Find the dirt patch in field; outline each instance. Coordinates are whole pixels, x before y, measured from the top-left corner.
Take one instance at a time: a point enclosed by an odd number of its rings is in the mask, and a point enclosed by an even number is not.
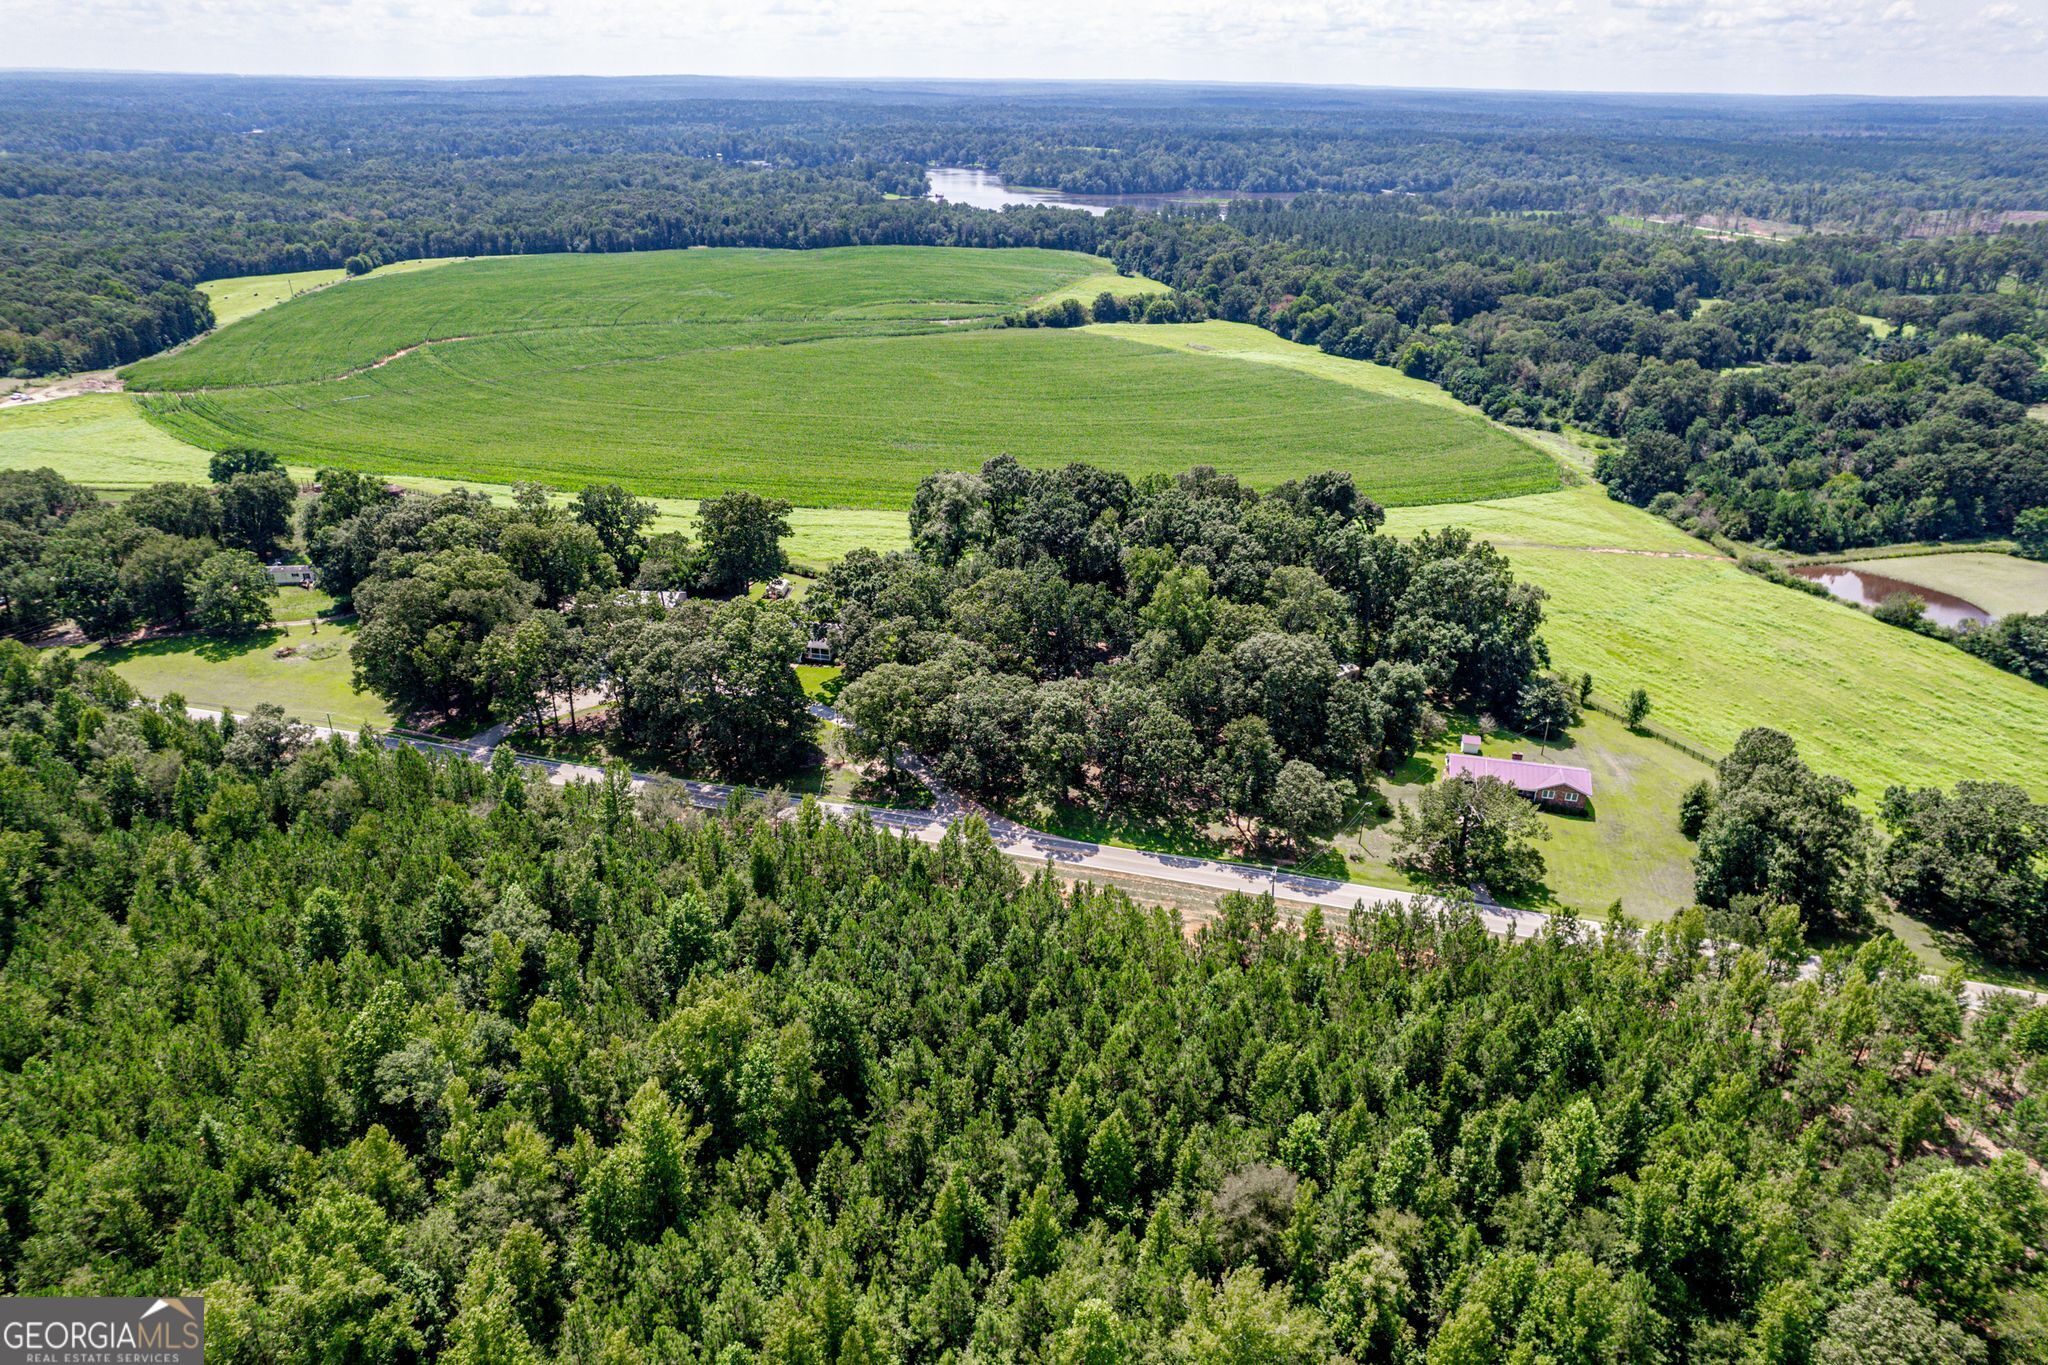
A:
[[[114,371],[104,370],[62,377],[54,380],[2,381],[21,385],[0,395],[0,406],[12,406],[55,400],[84,394],[122,391],[123,382]]]
[[[1726,560],[1726,556],[1698,552],[1666,551],[1593,546],[1589,547],[1541,547],[1546,548],[1580,549],[1588,553],[1607,554],[1669,559],[1716,561]]]
[[[1714,553],[1639,549],[1605,546],[1566,545],[1482,535],[1496,546],[1584,553],[1715,562],[1731,562],[1728,557]]]
[[[474,338],[470,335],[459,335],[443,338],[431,339],[396,351],[374,362],[368,366],[347,372],[335,378],[347,378],[386,366],[403,357],[431,346],[466,341]]]

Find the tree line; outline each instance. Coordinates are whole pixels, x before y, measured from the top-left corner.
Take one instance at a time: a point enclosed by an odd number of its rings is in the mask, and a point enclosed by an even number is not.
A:
[[[2048,807],[2015,784],[1964,780],[1950,790],[1896,786],[1884,791],[1874,820],[1854,803],[1855,787],[1842,778],[1816,773],[1800,756],[1791,736],[1758,727],[1745,732],[1709,781],[1694,786],[1681,801],[1681,832],[1697,842],[1694,891],[1713,935],[1745,943],[1761,943],[1790,924],[1827,935],[1869,932],[1877,908],[1887,905],[1942,930],[1954,932],[1990,961],[2030,968],[2048,964]]]
[[[694,542],[676,533],[648,534],[654,509],[609,484],[586,488],[564,507],[528,485],[504,508],[470,492],[395,498],[375,478],[327,470],[300,527],[325,589],[351,600],[360,618],[351,653],[356,679],[404,715],[507,719],[545,730],[584,699],[607,702],[604,722],[625,749],[681,771],[758,779],[782,776],[811,756],[810,723],[792,667],[821,632],[842,668],[840,705],[856,728],[847,741],[859,758],[929,755],[942,778],[969,796],[1037,815],[1076,805],[1108,818],[1229,825],[1244,842],[1304,848],[1334,829],[1379,772],[1404,762],[1453,709],[1485,710],[1549,726],[1566,685],[1544,674],[1540,591],[1515,581],[1499,551],[1457,529],[1404,542],[1377,533],[1384,514],[1341,473],[1318,475],[1261,495],[1208,468],[1138,481],[1084,464],[1032,471],[1006,456],[921,482],[909,514],[912,553],[854,552],[827,570],[800,604],[745,600],[746,589],[784,571],[788,504],[740,492],[705,502]]]
[[[676,532],[647,534],[656,509],[612,484],[591,485],[560,506],[539,485],[518,485],[509,508],[462,489],[433,497],[394,497],[376,480],[343,471],[322,471],[322,488],[304,512],[304,536],[324,587],[350,599],[359,619],[350,654],[355,683],[381,696],[397,714],[481,723],[491,717],[544,732],[577,718],[578,697],[606,704],[605,722],[624,749],[680,770],[739,777],[783,776],[813,751],[806,699],[793,670],[811,634],[787,602],[752,602],[743,596],[751,583],[772,578],[785,568],[788,503],[739,492],[701,504],[695,542]]]

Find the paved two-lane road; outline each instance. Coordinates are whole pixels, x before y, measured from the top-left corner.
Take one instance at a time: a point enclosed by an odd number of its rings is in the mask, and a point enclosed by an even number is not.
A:
[[[836,818],[867,817],[876,824],[928,843],[939,843],[956,822],[974,815],[984,820],[997,847],[1016,860],[1036,866],[1051,865],[1068,874],[1140,879],[1211,893],[1269,894],[1292,905],[1317,905],[1340,924],[1354,907],[1414,903],[1417,893],[1295,874],[1285,869],[1135,849],[1074,840],[1036,830],[982,810],[948,789],[922,758],[903,754],[896,761],[925,784],[935,797],[932,810],[908,810],[826,800],[818,804]],[[756,789],[634,772],[633,789],[680,794],[699,808],[721,809],[742,790],[762,794]],[[1474,908],[1488,931],[1499,936],[1529,937],[1542,931],[1550,918],[1541,912],[1484,904]],[[383,732],[381,743],[489,762],[494,747],[476,742],[451,742],[405,732]],[[552,785],[604,781],[604,771],[596,766],[515,754],[519,763],[545,770]],[[2042,1003],[2048,995],[1972,981],[1964,984],[1964,1001],[1973,1007],[1995,993],[2012,992]],[[844,718],[822,703],[813,703],[811,713],[830,724],[846,725]],[[222,714],[216,708],[190,707],[191,714],[210,719]],[[1800,975],[1817,975],[1818,959],[1808,959]],[[317,735],[350,733],[320,726],[307,727]],[[1598,922],[1585,921],[1582,928],[1597,934]]]

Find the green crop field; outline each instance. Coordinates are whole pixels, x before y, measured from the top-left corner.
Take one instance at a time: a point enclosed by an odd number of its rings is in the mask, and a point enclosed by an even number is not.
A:
[[[295,297],[346,281],[349,277],[339,267],[272,274],[224,278],[200,282],[196,287],[206,295],[213,310],[216,328],[225,327]],[[383,279],[392,275],[430,268],[466,258],[443,257],[393,263],[382,267],[369,278]]]
[[[163,481],[204,482],[210,451],[182,442],[144,419],[133,395],[116,393],[87,395],[50,402],[0,407],[0,468],[49,467],[68,478],[118,498],[150,484]],[[909,539],[904,513],[894,510],[797,507],[791,514],[792,537],[786,544],[793,561],[818,567],[861,547],[886,551],[908,547]],[[397,481],[406,487],[430,494],[465,486],[503,503],[511,501],[509,485],[411,475]],[[656,497],[656,531],[678,530],[694,535],[697,501]],[[309,465],[288,465],[294,477],[309,481],[316,473]]]
[[[986,325],[1003,312],[1103,275],[1098,258],[1055,252],[858,247],[818,252],[697,251],[485,260],[383,279],[374,276],[296,299],[125,373],[160,427],[200,447],[260,443],[300,466],[333,463],[388,473],[509,483],[527,477],[567,488],[611,478],[644,495],[694,498],[743,487],[817,507],[903,508],[922,475],[1008,452],[1035,466],[1085,458],[1136,474],[1212,464],[1262,486],[1332,466],[1350,469],[1377,498],[1396,506],[1554,488],[1557,468],[1541,451],[1397,374],[1303,349],[1286,363],[1165,339],[1134,341],[1118,329],[1006,330]]]
[[[1097,257],[1059,251],[881,247],[807,251],[725,249],[487,258],[433,270],[378,273],[292,301],[186,349],[138,362],[123,373],[137,388],[166,389],[279,384],[332,377],[422,343],[456,338],[519,337],[536,347],[583,353],[588,364],[716,346],[922,330],[999,316],[1074,282],[1102,274],[1105,263]]]
[[[1745,727],[1764,724],[1792,734],[1815,767],[1850,778],[1867,806],[1891,783],[1951,785],[1962,778],[2002,779],[2048,796],[2048,689],[1993,668],[1942,642],[1890,627],[1843,604],[1769,584],[1646,513],[1611,500],[1595,485],[1472,506],[1401,509],[1389,515],[1389,529],[1401,535],[1448,524],[1467,524],[1500,544],[1519,573],[1549,593],[1545,634],[1558,667],[1594,672],[1601,695],[1615,699],[1642,685],[1656,704],[1652,722],[1712,752],[1724,753]]]
[[[2008,554],[1989,552],[1963,552],[1856,560],[1850,567],[1958,597],[1977,605],[1993,616],[2048,612],[2048,563],[2027,560]]]

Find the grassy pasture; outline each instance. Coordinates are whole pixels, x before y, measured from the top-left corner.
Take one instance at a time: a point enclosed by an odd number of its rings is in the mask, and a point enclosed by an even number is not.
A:
[[[1143,276],[1118,275],[1111,271],[1091,275],[1054,290],[1032,301],[1035,306],[1055,305],[1070,298],[1085,305],[1091,305],[1102,294],[1106,292],[1118,298],[1126,298],[1171,292],[1170,286]]]
[[[1394,509],[1389,515],[1388,529],[1404,537],[1452,526],[1465,527],[1509,552],[1522,548],[1576,548],[1718,558],[1710,546],[1683,533],[1668,522],[1608,497],[1600,487],[1586,484],[1541,495],[1437,506]]]
[[[1137,474],[1209,463],[1261,485],[1338,465],[1391,505],[1501,495],[1555,487],[1557,470],[1541,451],[1465,412],[1426,384],[1273,339],[1274,353],[1233,334],[1178,328],[1012,331],[983,326],[998,314],[1067,286],[1100,286],[1101,261],[1065,252],[863,248],[814,252],[701,251],[477,261],[430,272],[359,281],[291,301],[185,350],[130,367],[153,421],[193,445],[263,444],[301,465],[332,463],[393,474],[507,483],[527,477],[567,488],[611,478],[646,496],[692,498],[743,487],[812,507],[903,508],[922,475],[1006,451],[1037,466],[1088,458]],[[1132,340],[1129,331],[1232,336],[1235,352],[1188,338]]]
[[[1856,560],[1853,567],[1965,599],[1995,616],[2048,612],[2048,564],[1995,552],[1964,552]]]
[[[1172,324],[1117,323],[1089,325],[1086,332],[1180,352],[1278,368],[1355,388],[1383,398],[1408,400],[1453,412],[1484,426],[1487,420],[1436,385],[1406,375],[1391,367],[1329,355],[1317,348],[1292,342],[1251,324],[1212,320],[1198,323]]]
[[[216,329],[230,325],[299,295],[329,286],[348,278],[340,267],[274,274],[230,277],[202,282],[195,287],[207,297],[213,310]]]
[[[45,402],[0,407],[0,468],[50,467],[71,480],[118,495],[162,481],[205,481],[209,452],[181,441],[142,418],[135,399],[122,393],[96,393]]]
[[[1816,768],[1848,777],[1868,806],[1891,784],[1951,784],[1964,777],[2008,781],[2048,795],[2048,690],[1984,664],[1942,642],[1895,629],[1842,604],[1771,585],[1721,558],[1689,558],[1705,549],[1652,516],[1608,499],[1598,486],[1587,485],[1545,495],[1476,505],[1395,510],[1388,528],[1401,535],[1446,524],[1468,524],[1500,545],[1521,575],[1549,592],[1545,635],[1557,666],[1594,672],[1601,696],[1617,699],[1639,684],[1650,692],[1654,723],[1714,753],[1725,753],[1744,728],[1763,724],[1792,734]]]

